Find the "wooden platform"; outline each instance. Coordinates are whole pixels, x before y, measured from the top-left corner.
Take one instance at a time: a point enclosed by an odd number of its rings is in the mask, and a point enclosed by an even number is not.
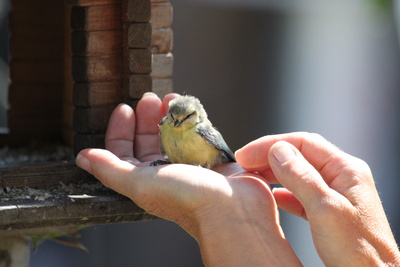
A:
[[[19,166],[0,167],[0,235],[26,235],[51,232],[52,230],[57,231],[84,225],[102,224],[139,221],[155,219],[156,217],[147,213],[136,205],[129,199],[103,186],[93,177],[79,168],[72,162],[54,162]]]

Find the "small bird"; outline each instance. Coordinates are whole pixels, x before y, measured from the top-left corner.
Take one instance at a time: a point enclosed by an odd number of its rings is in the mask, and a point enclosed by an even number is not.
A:
[[[159,128],[161,137],[161,141],[168,158],[171,163],[181,163],[197,165],[207,168],[212,168],[226,162],[236,162],[235,157],[219,132],[208,119],[207,114],[201,103],[196,97],[185,95],[174,99],[170,101],[168,114],[160,121]]]

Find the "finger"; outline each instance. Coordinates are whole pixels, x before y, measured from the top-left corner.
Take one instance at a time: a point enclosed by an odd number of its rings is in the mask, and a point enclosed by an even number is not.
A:
[[[325,171],[322,173],[328,184],[335,176],[339,170],[334,170],[337,166],[337,158],[344,154],[339,149],[317,134],[303,133],[292,133],[288,134],[266,136],[258,139],[248,144],[236,152],[236,158],[238,163],[245,169],[252,172],[256,171],[261,173],[272,174],[269,170],[270,164],[268,160],[269,150],[276,142],[285,141],[291,144],[299,150],[300,152],[315,169],[320,172]],[[275,181],[275,178],[271,177],[270,180]]]
[[[272,192],[274,196],[276,202],[279,207],[287,212],[300,217],[307,219],[307,217],[304,208],[298,199],[294,196],[292,192],[291,192],[285,188],[273,188]]]
[[[163,102],[163,116],[166,116],[168,112],[169,106],[168,106],[170,101],[174,99],[175,98],[179,97],[180,95],[175,93],[171,93],[169,94],[168,94],[164,97]]]
[[[139,102],[136,108],[136,127],[135,131],[134,152],[134,156],[140,160],[145,161],[154,160],[154,155],[161,155],[160,149],[160,145],[159,130],[158,125],[161,120],[162,116],[162,103],[156,94],[152,93],[146,93],[143,97]]]
[[[135,189],[131,187],[133,187],[132,182],[129,176],[132,171],[135,167],[129,163],[125,161],[120,160],[116,155],[107,150],[99,149],[85,149],[78,154],[76,160],[76,164],[81,168],[95,176],[98,179],[106,186],[124,195],[129,197]]]
[[[134,112],[131,107],[125,104],[121,104],[115,108],[110,118],[108,125],[107,131],[105,137],[105,145],[106,149],[110,151],[118,157],[122,158],[131,157],[133,156],[133,141],[135,129],[135,116]]]
[[[311,211],[313,215],[315,214],[314,210],[319,207],[322,202],[328,199],[335,199],[332,195],[332,191],[315,168],[310,164],[294,146],[284,141],[279,141],[271,147],[269,155],[269,160],[271,168],[279,182],[292,193],[295,198],[302,204],[307,214]],[[287,193],[285,197],[289,197]]]

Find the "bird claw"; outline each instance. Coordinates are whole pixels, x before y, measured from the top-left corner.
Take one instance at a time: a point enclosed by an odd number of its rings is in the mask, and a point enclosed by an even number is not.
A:
[[[171,162],[164,160],[158,160],[151,162],[149,166],[157,166],[162,165],[171,164]]]

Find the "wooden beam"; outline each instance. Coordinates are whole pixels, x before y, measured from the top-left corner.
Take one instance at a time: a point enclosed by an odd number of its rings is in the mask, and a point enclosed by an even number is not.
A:
[[[151,45],[152,28],[150,23],[129,23],[128,34],[128,40],[126,41],[129,48],[147,48]]]
[[[152,79],[150,75],[148,74],[130,74],[128,77],[128,81],[129,97],[132,99],[140,99],[146,91],[147,92],[151,92],[152,90]]]
[[[74,136],[74,144],[73,151],[74,155],[76,155],[82,150],[86,148],[100,148],[104,149],[105,147],[105,135],[104,133],[96,134],[76,133]]]
[[[35,85],[62,84],[63,80],[63,63],[59,60],[45,60],[41,61],[21,60],[12,60],[10,66],[10,77],[13,83]]]
[[[129,73],[135,73],[142,74],[151,73],[152,69],[152,57],[150,49],[130,49],[129,52]]]
[[[75,162],[66,162],[53,162],[34,164],[23,164],[12,166],[0,167],[0,188],[13,187],[22,188],[26,187],[35,188],[47,188],[50,186],[59,185],[61,182],[65,184],[81,181],[91,182],[95,181],[93,177],[75,165]]]
[[[102,30],[110,30],[121,29],[121,10],[120,5],[103,5],[101,6],[73,6],[71,12],[71,28],[73,29],[89,31]]]
[[[164,28],[169,27],[172,25],[173,15],[173,11],[172,6],[170,2],[167,2],[163,3],[152,3],[151,6],[151,18],[150,22],[151,22],[153,28]]]
[[[117,4],[121,2],[120,0],[64,0],[64,3],[68,5],[86,6],[105,5],[113,4]]]
[[[121,82],[117,81],[115,82],[89,83],[75,83],[74,85],[73,102],[76,107],[100,107],[114,105],[122,102],[122,96],[121,92],[122,86]]]
[[[164,53],[166,53],[171,52],[173,45],[173,32],[171,28],[161,28],[157,29],[153,29],[152,33],[151,44],[151,50],[153,54]]]
[[[98,56],[117,56],[121,54],[121,44],[122,32],[119,30],[111,30],[107,31],[72,31],[72,52],[74,55],[81,56],[95,57]]]
[[[122,1],[122,20],[126,22],[150,22],[151,16],[152,16],[151,11],[151,2],[148,0],[124,0],[126,1]]]
[[[173,56],[170,52],[165,54],[153,54],[152,57],[152,71],[151,75],[153,79],[161,79],[170,78],[172,77],[173,67]]]
[[[115,107],[106,107],[102,108],[75,108],[74,112],[73,127],[76,132],[81,133],[105,133],[108,125],[108,121],[110,116],[112,112]]]
[[[155,219],[156,217],[149,214],[137,206],[129,199],[99,185],[93,184],[94,191],[90,189],[90,185],[80,183],[66,189],[62,186],[56,189],[40,190],[41,194],[46,195],[47,199],[39,198],[32,198],[28,195],[25,200],[21,199],[15,200],[12,198],[0,202],[0,235],[25,234],[25,235],[43,233],[48,233],[53,229],[63,228],[75,226],[116,223],[147,220]],[[8,196],[3,196],[4,200]]]
[[[152,82],[152,92],[153,92],[159,96],[162,99],[166,94],[174,92],[173,91],[173,84],[172,79],[153,79]]]
[[[122,69],[120,57],[86,57],[72,56],[72,73],[73,79],[77,82],[102,82],[117,81],[121,79],[121,75]]]

